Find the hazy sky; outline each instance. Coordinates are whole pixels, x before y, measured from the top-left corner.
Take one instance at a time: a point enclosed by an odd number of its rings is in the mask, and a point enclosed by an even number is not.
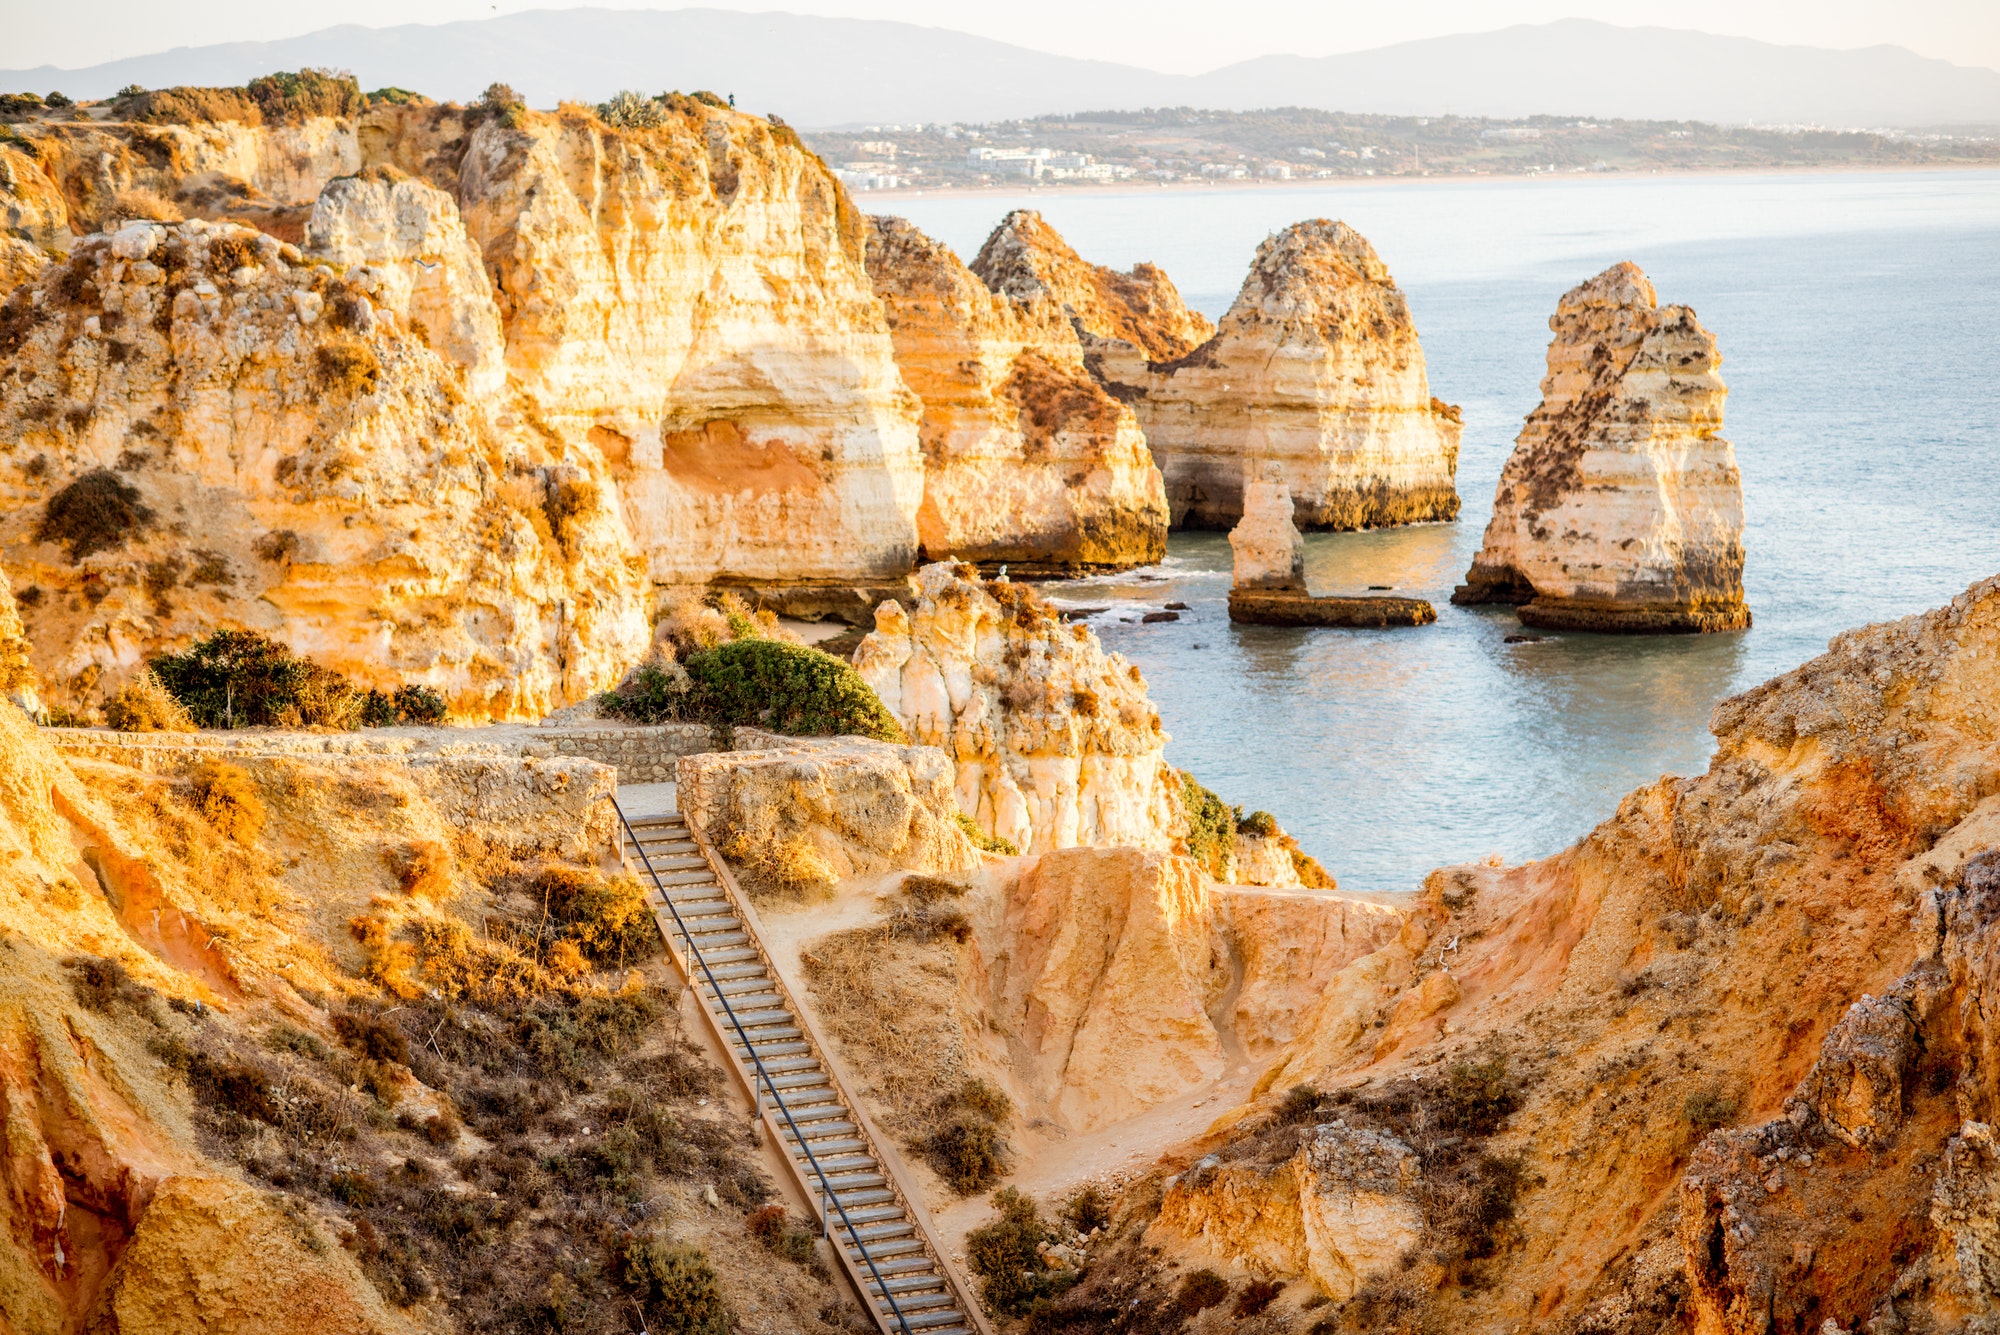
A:
[[[1172,72],[1193,73],[1264,53],[1323,55],[1423,37],[1585,16],[1628,26],[1647,22],[1788,43],[1833,47],[1895,44],[1958,63],[2000,68],[2000,0],[1685,0],[1666,11],[1592,0],[1235,0],[936,0],[798,0],[780,5],[713,0],[709,7],[897,20],[967,31],[1059,54],[1110,59]],[[563,0],[320,0],[94,0],[82,4],[32,0],[0,0],[0,66],[17,68],[46,63],[71,67],[182,46],[290,36],[345,22],[372,26],[444,22],[528,9],[578,7]],[[596,0],[605,7],[672,9],[680,5]]]

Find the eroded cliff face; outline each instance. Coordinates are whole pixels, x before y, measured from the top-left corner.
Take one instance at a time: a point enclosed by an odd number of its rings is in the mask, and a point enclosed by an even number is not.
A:
[[[465,718],[534,716],[610,683],[646,647],[645,594],[611,497],[495,428],[456,370],[412,331],[381,282],[340,279],[268,234],[196,221],[167,227],[143,223],[88,237],[0,306],[0,444],[6,458],[0,528],[49,701],[84,710],[154,654],[224,625],[260,630],[368,686],[428,682]]]
[[[1721,434],[1725,393],[1716,341],[1687,306],[1661,306],[1643,271],[1628,261],[1565,292],[1552,319],[1542,402],[1526,421],[1502,475],[1484,542],[1454,602],[1519,604],[1522,623],[1539,627],[1645,633],[1736,630],[1751,624],[1742,586],[1744,520],[1740,477],[1732,446]]]
[[[919,405],[898,376],[888,329],[864,268],[865,225],[828,169],[783,126],[684,99],[659,129],[612,129],[582,110],[526,116],[517,128],[491,117],[460,128],[450,110],[434,113],[435,128],[386,144],[406,169],[421,172],[431,140],[466,141],[455,167],[457,200],[495,286],[516,398],[502,424],[549,435],[567,452],[602,460],[655,583],[732,582],[883,585],[912,566],[923,481],[917,430]]]
[[[1431,396],[1421,344],[1403,296],[1368,242],[1346,224],[1321,219],[1298,223],[1261,243],[1237,298],[1209,340],[1171,359],[1138,355],[1137,348],[1107,349],[1099,366],[1110,391],[1133,403],[1166,483],[1177,526],[1228,529],[1241,517],[1244,480],[1275,464],[1288,484],[1301,529],[1349,529],[1454,518],[1459,504],[1454,484],[1460,433],[1459,411]]]
[[[1131,410],[1106,394],[1085,369],[1082,343],[1062,310],[1051,298],[1017,298],[989,290],[949,250],[900,218],[871,218],[868,273],[885,308],[901,373],[923,404],[924,501],[916,520],[925,559],[958,559],[1030,573],[1070,573],[1151,563],[1164,557],[1168,514],[1163,486]]]
[[[1023,584],[981,581],[971,568],[940,562],[919,571],[920,598],[912,610],[887,602],[876,612],[876,628],[855,652],[854,666],[918,743],[941,748],[955,766],[958,806],[987,832],[1029,853],[1085,845],[1119,844],[1167,852],[1185,844],[1186,828],[1178,775],[1163,759],[1164,734],[1137,667],[1106,653],[1086,626],[1063,624],[1051,606]]]
[[[1009,213],[988,238],[970,268],[990,289],[1017,302],[1052,305],[1070,321],[1093,365],[1106,356],[1165,361],[1188,354],[1212,335],[1213,324],[1186,306],[1169,277],[1154,264],[1140,263],[1127,273],[1087,263],[1035,210],[1019,210]]]
[[[60,303],[17,307],[8,339],[36,323],[73,332],[16,345],[28,359],[0,390],[0,428],[16,462],[7,526],[35,531],[59,490],[93,470],[131,474],[136,506],[162,514],[147,469],[234,489],[245,511],[183,551],[127,546],[117,574],[28,552],[15,582],[54,593],[34,628],[55,703],[82,708],[146,656],[221,624],[263,629],[371,684],[431,683],[468,716],[532,716],[604,687],[645,647],[641,617],[652,586],[746,585],[854,614],[906,586],[923,486],[916,399],[903,384],[864,263],[864,225],[829,172],[785,127],[678,97],[653,129],[613,129],[579,106],[553,114],[393,105],[290,125],[35,123],[0,162],[8,229],[0,283],[56,282]],[[106,259],[96,229],[129,217],[244,221],[304,252],[255,245],[255,262],[193,276],[214,290],[182,298],[183,277],[142,255]],[[47,258],[78,243],[117,272],[51,278]],[[210,502],[176,494],[150,533],[204,523]],[[318,307],[336,287],[366,326],[329,332]],[[106,348],[82,380],[69,344],[83,324],[84,347]],[[139,612],[133,589],[146,569],[151,612]],[[1135,444],[1112,430],[1112,454]],[[211,337],[184,336],[220,317]]]
[[[1180,1255],[1248,1272],[1309,1277],[1324,1293],[1358,1295],[1331,1330],[1382,1329],[1391,1312],[1464,1330],[1514,1330],[1526,1311],[1555,1329],[1608,1331],[1947,1330],[1998,1316],[1986,1155],[1996,1096],[1985,1021],[2000,840],[2000,751],[1995,751],[2000,580],[1987,580],[1936,612],[1839,636],[1826,655],[1716,708],[1717,756],[1703,777],[1665,780],[1629,796],[1612,819],[1562,855],[1516,868],[1466,867],[1437,872],[1396,940],[1336,971],[1260,1083],[1266,1100],[1226,1117],[1186,1157],[1147,1239]],[[1395,1191],[1369,1189],[1421,1223],[1402,1260],[1346,1251],[1342,1273],[1304,1219],[1311,1193],[1361,1207],[1348,1172],[1300,1174],[1318,1143],[1362,1133],[1393,1140],[1416,1157]],[[1280,1202],[1260,1214],[1230,1203],[1248,1194]]]

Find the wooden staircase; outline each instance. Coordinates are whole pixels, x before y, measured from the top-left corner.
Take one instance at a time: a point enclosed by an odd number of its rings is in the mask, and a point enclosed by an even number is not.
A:
[[[762,947],[760,923],[727,866],[678,815],[626,819],[621,808],[626,862],[642,879],[671,952],[765,1129],[779,1146],[805,1199],[816,1203],[820,1226],[862,1304],[886,1335],[992,1335],[984,1316],[934,1240],[934,1227],[896,1161],[877,1151],[877,1133],[841,1081],[808,1013],[795,1001]]]

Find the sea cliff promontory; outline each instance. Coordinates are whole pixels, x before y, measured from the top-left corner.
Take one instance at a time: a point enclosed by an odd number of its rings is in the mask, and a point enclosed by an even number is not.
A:
[[[1453,602],[1517,604],[1522,623],[1536,627],[1638,633],[1728,631],[1751,624],[1742,586],[1744,517],[1740,476],[1731,443],[1720,435],[1726,393],[1716,339],[1686,306],[1660,306],[1647,275],[1627,261],[1565,292],[1552,319],[1542,402],[1527,419],[1501,477],[1483,544]]]
[[[924,459],[924,498],[916,522],[925,559],[954,557],[988,567],[1006,565],[1020,573],[1071,573],[1145,565],[1164,556],[1168,514],[1163,486],[1131,409],[1105,393],[1085,368],[1083,345],[1061,306],[1046,297],[1021,298],[991,291],[945,246],[900,218],[871,217],[867,270],[886,312],[901,374],[922,403],[920,436]]]

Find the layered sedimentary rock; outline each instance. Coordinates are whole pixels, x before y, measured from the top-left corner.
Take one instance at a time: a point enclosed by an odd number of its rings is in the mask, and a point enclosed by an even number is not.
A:
[[[262,631],[367,685],[431,684],[465,717],[533,716],[612,682],[646,645],[645,596],[609,495],[514,449],[462,387],[461,375],[363,287],[308,263],[290,246],[246,228],[191,222],[168,227],[142,223],[78,240],[68,259],[11,294],[0,311],[0,441],[6,457],[0,536],[49,700],[85,709],[153,653],[225,625]]]
[[[864,226],[830,173],[786,128],[690,98],[672,98],[654,128],[613,128],[577,106],[557,114],[390,104],[292,124],[40,122],[21,127],[26,148],[0,148],[0,199],[11,235],[0,251],[0,283],[59,282],[62,302],[8,317],[70,332],[32,344],[0,395],[0,434],[15,464],[3,522],[10,534],[38,530],[56,493],[91,470],[127,475],[137,505],[207,555],[128,547],[118,572],[10,546],[15,582],[57,594],[30,615],[55,703],[82,706],[145,656],[220,624],[253,624],[373,684],[432,683],[470,713],[537,713],[598,689],[630,663],[647,585],[752,585],[852,616],[907,584],[922,484],[915,398],[903,384],[864,263]],[[268,258],[189,278],[143,256],[94,259],[131,309],[102,304],[93,274],[50,277],[47,258],[120,218],[245,219],[279,241],[308,243],[316,274],[287,270],[279,291],[259,286]],[[198,509],[167,515],[145,469],[241,490],[252,510],[205,541]],[[442,521],[399,511],[393,537],[300,487],[306,477],[364,509],[430,499]],[[515,517],[473,530],[453,468],[480,473],[480,504]],[[459,425],[432,430],[390,406],[442,402]],[[175,320],[222,318],[215,337],[174,338]],[[81,372],[67,350],[76,335],[104,354]],[[330,476],[294,472],[322,453]]]
[[[1825,655],[1716,708],[1717,754],[1705,776],[1667,779],[1627,796],[1612,819],[1563,854],[1519,867],[1458,867],[1435,873],[1396,940],[1336,971],[1260,1083],[1267,1101],[1230,1117],[1184,1158],[1266,1183],[1286,1124],[1264,1116],[1295,1085],[1318,1091],[1317,1108],[1294,1097],[1289,1118],[1397,1137],[1419,1155],[1421,1226],[1406,1260],[1382,1280],[1419,1325],[1425,1312],[1459,1330],[1511,1330],[1531,1305],[1555,1329],[1648,1329],[1667,1312],[1695,1331],[1972,1329],[2000,1317],[1990,1128],[2000,1111],[1989,1021],[2000,894],[2000,760],[1991,744],[2000,715],[2000,578],[1928,614],[1840,635]],[[1268,1229],[1183,1173],[1175,1212],[1161,1215],[1149,1240],[1224,1268],[1268,1243]],[[1266,1252],[1277,1274],[1313,1275],[1303,1223]],[[1505,1200],[1510,1223],[1494,1229],[1453,1211],[1465,1199]]]
[[[1294,509],[1288,485],[1281,475],[1245,483],[1242,517],[1228,534],[1233,556],[1232,590],[1305,591],[1303,540],[1294,522]]]
[[[772,864],[788,859],[831,881],[901,869],[927,873],[968,871],[980,865],[978,855],[958,823],[953,766],[936,749],[847,738],[739,753],[720,751],[682,757],[678,764],[678,807],[690,824],[737,863]]]
[[[419,129],[385,143],[384,155],[417,175],[464,135],[454,169],[458,203],[496,289],[516,399],[501,424],[545,434],[552,450],[597,462],[615,483],[635,544],[656,584],[729,582],[884,585],[911,569],[923,483],[916,400],[898,376],[888,329],[865,270],[865,225],[828,169],[783,126],[681,98],[658,129],[614,129],[579,109],[507,120],[435,110]]]
[[[455,202],[446,193],[381,163],[362,174],[335,179],[319,194],[305,229],[305,252],[338,267],[374,300],[423,333],[435,351],[467,370],[467,390],[483,400],[506,385],[505,351],[499,312],[484,270],[481,252],[467,237]]]
[[[0,697],[9,700],[32,716],[40,712],[41,706],[31,651],[5,571],[0,569]]]
[[[919,571],[920,600],[910,610],[887,602],[876,612],[876,628],[855,651],[854,666],[918,743],[940,747],[955,765],[958,806],[986,831],[1030,853],[1081,845],[1118,844],[1167,852],[1184,845],[1187,827],[1178,775],[1163,759],[1165,736],[1137,667],[1104,650],[1087,626],[1064,624],[1051,606],[1023,584],[981,581],[971,568],[940,562]]]
[[[987,240],[970,268],[994,291],[1024,304],[1053,306],[1072,324],[1094,369],[1102,369],[1103,359],[1167,361],[1188,354],[1210,337],[1214,327],[1203,315],[1188,308],[1166,273],[1151,263],[1140,263],[1127,273],[1085,262],[1035,210],[1009,212]]]
[[[1564,294],[1552,319],[1542,402],[1526,421],[1502,474],[1484,542],[1453,602],[1518,604],[1522,623],[1545,628],[1651,633],[1735,630],[1751,624],[1742,588],[1744,518],[1740,477],[1731,444],[1721,436],[1725,395],[1716,341],[1687,306],[1661,306],[1641,269],[1628,262],[1613,267]]]
[[[1242,516],[1245,479],[1275,465],[1289,486],[1297,524],[1304,529],[1349,529],[1454,518],[1460,506],[1454,485],[1461,427],[1459,410],[1431,396],[1423,351],[1403,294],[1366,240],[1344,223],[1312,219],[1264,240],[1235,301],[1208,341],[1170,357],[1154,356],[1133,343],[1105,349],[1098,366],[1110,392],[1133,403],[1150,447],[1163,472],[1176,526],[1228,529]]]
[[[1014,297],[988,290],[950,250],[900,218],[871,218],[868,273],[884,305],[903,378],[922,402],[921,440],[924,457],[924,501],[917,517],[919,543],[926,559],[955,558],[1027,572],[1074,572],[1150,563],[1164,556],[1168,515],[1163,486],[1131,410],[1106,394],[1085,369],[1083,347],[1062,309],[1051,299]]]

